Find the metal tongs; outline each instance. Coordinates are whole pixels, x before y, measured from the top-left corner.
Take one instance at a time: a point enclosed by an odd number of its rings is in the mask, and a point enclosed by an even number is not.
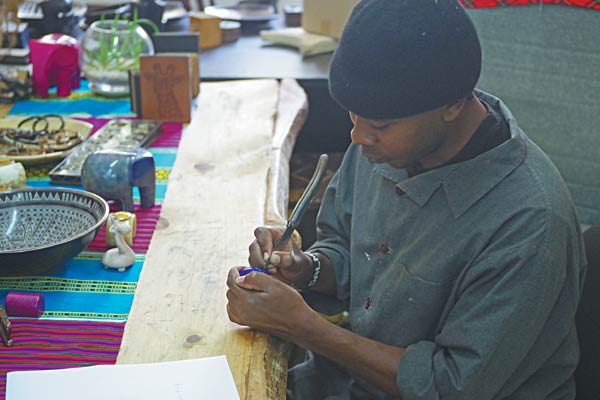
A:
[[[6,346],[13,346],[13,340],[11,337],[11,324],[6,313],[4,309],[0,305],[0,337]]]
[[[273,243],[273,251],[280,251],[290,238],[294,230],[297,229],[302,219],[309,207],[320,185],[327,167],[328,158],[328,154],[321,154],[320,156],[314,172],[306,188],[292,211],[286,224],[286,228],[281,236]],[[267,269],[270,264],[270,255],[265,262],[265,269]]]

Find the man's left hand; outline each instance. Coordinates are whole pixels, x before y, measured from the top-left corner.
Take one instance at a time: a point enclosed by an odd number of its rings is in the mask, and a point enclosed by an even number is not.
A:
[[[248,326],[277,336],[289,341],[293,341],[293,337],[305,326],[304,321],[312,316],[314,312],[304,301],[300,294],[294,289],[282,282],[266,274],[255,272],[240,277],[239,272],[243,267],[234,267],[229,271],[227,282],[228,289],[227,294],[228,301],[227,310],[230,320],[238,324]]]

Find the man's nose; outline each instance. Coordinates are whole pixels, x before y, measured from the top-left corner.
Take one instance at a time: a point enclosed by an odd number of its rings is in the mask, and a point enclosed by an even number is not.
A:
[[[354,126],[351,131],[351,138],[352,142],[357,144],[370,146],[375,144],[376,140],[375,135],[371,132],[369,128],[361,118],[357,118],[352,122],[354,122]]]

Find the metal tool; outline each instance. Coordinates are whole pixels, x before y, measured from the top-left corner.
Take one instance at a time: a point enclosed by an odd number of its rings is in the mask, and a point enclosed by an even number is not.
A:
[[[306,188],[292,211],[286,224],[286,228],[282,235],[273,243],[273,251],[281,250],[290,238],[293,232],[299,225],[302,219],[309,207],[320,185],[327,167],[328,158],[328,154],[321,154],[320,156],[314,172]],[[265,270],[270,264],[270,255],[265,262]]]
[[[0,336],[2,340],[6,346],[13,346],[13,340],[11,337],[11,324],[6,313],[4,309],[0,305]]]

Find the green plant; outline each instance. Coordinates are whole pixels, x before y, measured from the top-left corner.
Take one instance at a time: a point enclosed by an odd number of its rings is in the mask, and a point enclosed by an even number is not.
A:
[[[99,48],[92,51],[85,50],[88,66],[95,69],[125,71],[139,66],[139,56],[143,53],[145,46],[144,39],[136,33],[137,28],[142,24],[148,25],[154,32],[158,32],[159,30],[155,23],[150,20],[138,18],[138,11],[134,8],[132,20],[123,19],[117,14],[113,20],[104,20],[104,15],[100,20],[100,26],[106,27],[110,22],[110,27],[109,32],[104,32],[104,37],[99,42]],[[126,23],[126,30],[119,29],[123,22]]]

